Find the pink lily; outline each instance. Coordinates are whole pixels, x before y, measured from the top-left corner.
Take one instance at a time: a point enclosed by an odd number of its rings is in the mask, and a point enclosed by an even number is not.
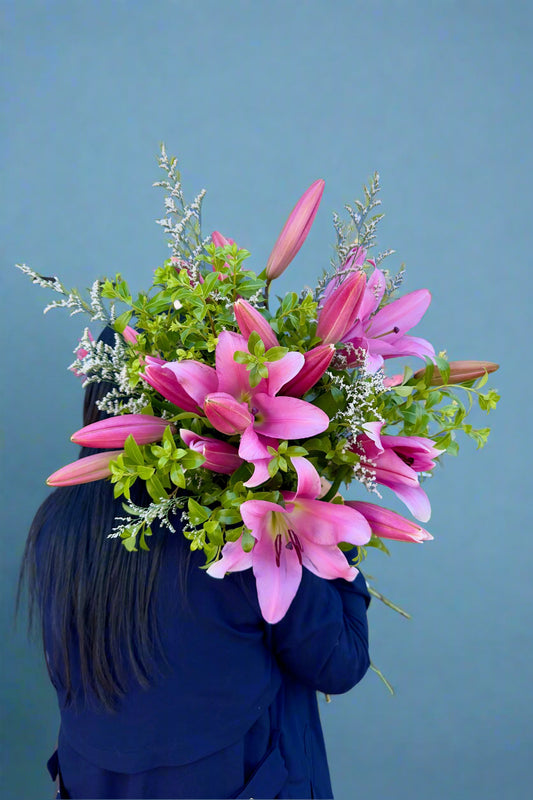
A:
[[[224,441],[210,437],[200,436],[191,431],[184,429],[180,429],[180,435],[186,446],[193,450],[202,454],[206,458],[201,466],[206,469],[219,473],[232,474],[243,463],[243,459],[239,457],[237,448]]]
[[[343,335],[341,341],[357,349],[362,348],[367,352],[366,367],[372,374],[382,367],[385,359],[411,355],[435,360],[434,347],[425,339],[405,334],[419,322],[431,302],[431,293],[425,289],[417,290],[397,299],[377,310],[385,292],[385,275],[376,268],[368,279],[359,311],[359,319]],[[354,365],[358,364],[358,357],[351,348],[342,352],[348,359],[349,364]]]
[[[335,352],[335,348],[333,344],[327,345],[320,345],[304,353],[304,364],[298,374],[284,385],[281,390],[281,394],[290,396],[301,397],[315,385],[327,369],[332,359]]]
[[[345,501],[345,504],[362,514],[368,522],[374,535],[383,538],[420,543],[434,538],[431,534],[419,525],[405,518],[393,511],[371,503],[356,501]]]
[[[423,522],[428,521],[431,515],[430,502],[425,492],[419,484],[418,473],[431,471],[435,465],[434,458],[444,452],[435,447],[433,441],[429,438],[413,436],[393,436],[380,434],[382,422],[371,422],[363,425],[365,433],[358,437],[354,449],[362,454],[366,462],[370,462],[375,470],[377,483],[387,486],[404,502],[414,517]]]
[[[481,377],[486,373],[492,373],[498,369],[499,365],[493,362],[483,361],[454,361],[449,362],[450,372],[448,384],[455,384],[475,379]],[[439,370],[435,366],[430,385],[435,386],[442,386],[444,382]],[[418,379],[424,375],[425,367],[414,373],[413,377]]]
[[[243,552],[240,540],[223,545],[222,558],[206,570],[212,577],[221,578],[228,572],[241,571],[252,567],[256,581],[259,602],[264,619],[272,625],[284,617],[297,591],[302,577],[302,566],[324,579],[343,578],[351,582],[357,576],[357,569],[349,565],[344,555],[337,545],[342,541],[361,546],[369,540],[371,533],[369,524],[360,513],[344,505],[325,502],[317,499],[321,491],[320,479],[316,470],[310,462],[301,457],[294,457],[292,461],[298,475],[297,493],[283,492],[285,507],[273,502],[258,500],[246,500],[240,508],[243,521],[256,541],[251,552]]]
[[[321,200],[325,184],[324,180],[320,179],[311,184],[298,201],[289,216],[273,248],[266,265],[266,275],[269,282],[275,278],[279,277],[293,259],[305,241],[315,217]]]
[[[333,289],[318,314],[318,321],[316,335],[322,340],[323,344],[335,343],[342,340],[347,330],[351,329],[355,322],[363,299],[365,286],[365,272],[359,271],[351,274],[346,278],[342,282],[338,287]]]
[[[92,482],[106,478],[111,475],[110,462],[116,459],[119,455],[123,454],[124,450],[115,450],[99,453],[79,459],[62,467],[47,478],[46,483],[50,486],[62,486],[75,485]]]
[[[130,434],[139,445],[160,441],[166,428],[170,427],[172,433],[176,432],[174,426],[162,418],[143,414],[126,414],[120,416],[112,417],[92,423],[72,434],[71,441],[82,446],[97,448],[122,447]]]
[[[241,334],[247,339],[253,331],[256,331],[262,340],[267,350],[271,348],[279,346],[279,342],[275,333],[271,326],[262,314],[247,301],[241,298],[234,303],[234,312]]]
[[[222,416],[226,405],[229,423],[235,422],[236,402],[241,405],[242,421],[239,426],[242,433],[239,455],[249,461],[264,458],[264,448],[258,435],[270,438],[296,439],[315,435],[329,427],[329,418],[322,410],[305,401],[292,397],[278,397],[281,388],[299,372],[304,362],[304,356],[296,352],[289,352],[279,360],[268,364],[268,379],[262,379],[257,387],[251,388],[245,365],[235,362],[233,356],[238,350],[247,350],[247,341],[242,336],[225,330],[219,336],[216,352],[216,373],[218,380],[218,390],[216,394],[217,412]],[[204,410],[210,405],[210,396],[206,395],[204,403]],[[250,413],[250,421],[246,424],[246,413]]]

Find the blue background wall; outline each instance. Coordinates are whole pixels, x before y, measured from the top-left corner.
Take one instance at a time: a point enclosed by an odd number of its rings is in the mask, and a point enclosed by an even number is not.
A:
[[[205,231],[217,228],[253,251],[255,266],[262,267],[286,215],[301,192],[318,176],[327,180],[321,209],[304,249],[278,284],[281,292],[313,282],[330,258],[331,212],[360,195],[361,185],[376,168],[381,172],[385,213],[379,245],[398,250],[388,266],[408,265],[404,291],[428,287],[434,302],[417,331],[454,359],[483,358],[503,365],[491,382],[504,395],[499,410],[487,421],[495,430],[481,453],[467,440],[431,481],[433,543],[393,547],[392,559],[374,553],[366,564],[384,592],[414,613],[409,622],[375,603],[371,612],[373,658],[397,688],[392,699],[374,674],[348,695],[321,706],[336,798],[371,797],[417,800],[522,798],[532,778],[530,455],[531,328],[532,6],[527,1],[353,2],[122,1],[76,2],[3,1],[2,6],[4,100],[1,323],[3,327],[3,498],[1,612],[4,646],[2,688],[4,797],[50,797],[44,763],[54,744],[57,727],[55,702],[39,652],[12,623],[16,573],[30,519],[46,492],[44,477],[75,456],[68,435],[80,425],[81,390],[78,381],[65,370],[84,320],[57,312],[40,314],[47,297],[11,266],[21,260],[72,285],[87,286],[95,276],[120,270],[139,288],[168,252],[155,218],[161,215],[162,195],[150,185],[159,177],[155,159],[161,139],[180,159],[189,198],[206,186]]]

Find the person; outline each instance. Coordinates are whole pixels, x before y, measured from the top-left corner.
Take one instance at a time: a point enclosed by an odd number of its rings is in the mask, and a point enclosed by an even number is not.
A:
[[[328,798],[333,797],[316,693],[341,694],[359,682],[369,668],[367,609],[370,599],[362,573],[352,582],[320,579],[304,568],[301,585],[285,617],[274,626],[262,619],[251,569],[215,580],[202,569],[203,554],[191,551],[176,517],[175,532],[154,525],[148,551],[128,552],[118,539],[108,537],[116,517],[124,514],[108,480],[56,489],[41,505],[30,529],[21,569],[21,586],[28,581],[30,616],[40,618],[47,667],[57,695],[61,719],[57,747],[47,766],[59,783],[58,798]],[[112,384],[89,384],[85,391],[84,426],[107,416],[96,405]],[[150,502],[142,487],[133,484],[132,499],[139,504]],[[81,457],[98,451],[81,448]],[[112,344],[111,331],[101,337]]]

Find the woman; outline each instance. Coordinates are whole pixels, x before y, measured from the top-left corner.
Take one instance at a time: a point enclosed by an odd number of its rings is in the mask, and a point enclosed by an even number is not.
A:
[[[369,665],[366,611],[370,599],[361,573],[354,582],[320,579],[304,568],[301,585],[285,617],[275,625],[266,624],[259,609],[252,570],[228,575],[222,580],[213,579],[202,570],[203,556],[190,550],[175,518],[176,533],[154,527],[149,552],[128,553],[118,540],[106,537],[123,511],[108,481],[56,489],[38,510],[27,541],[21,575],[28,582],[31,609],[38,607],[49,674],[57,693],[61,717],[58,746],[48,765],[53,778],[59,780],[58,798],[327,798],[332,794],[315,692],[346,693],[363,677]],[[105,417],[95,403],[111,388],[110,384],[90,384],[85,394],[84,425]],[[150,501],[135,485],[131,495],[139,505]],[[101,337],[112,345],[113,337],[108,328]],[[97,452],[83,447],[81,457]]]

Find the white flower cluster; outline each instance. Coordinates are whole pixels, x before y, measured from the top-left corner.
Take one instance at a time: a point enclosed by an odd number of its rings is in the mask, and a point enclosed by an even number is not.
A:
[[[155,182],[154,186],[163,188],[168,193],[164,201],[166,216],[156,221],[170,237],[169,246],[174,258],[185,258],[190,266],[192,284],[197,285],[199,279],[199,257],[211,237],[201,240],[201,205],[206,192],[203,188],[190,205],[186,203],[182,189],[181,178],[176,159],[169,159],[163,144],[158,164],[167,174],[167,180]]]
[[[125,509],[131,512],[132,516],[122,517],[115,517],[115,522],[119,524],[114,527],[111,533],[108,534],[107,538],[117,538],[121,536],[123,532],[127,530],[132,535],[136,536],[140,530],[145,524],[148,528],[154,521],[159,520],[162,526],[168,528],[171,533],[175,533],[176,531],[169,518],[173,514],[177,512],[186,500],[182,495],[181,497],[173,497],[166,500],[161,500],[157,503],[151,503],[148,507],[138,506],[131,501],[131,500],[124,504]],[[132,517],[136,517],[136,521],[132,524]]]

